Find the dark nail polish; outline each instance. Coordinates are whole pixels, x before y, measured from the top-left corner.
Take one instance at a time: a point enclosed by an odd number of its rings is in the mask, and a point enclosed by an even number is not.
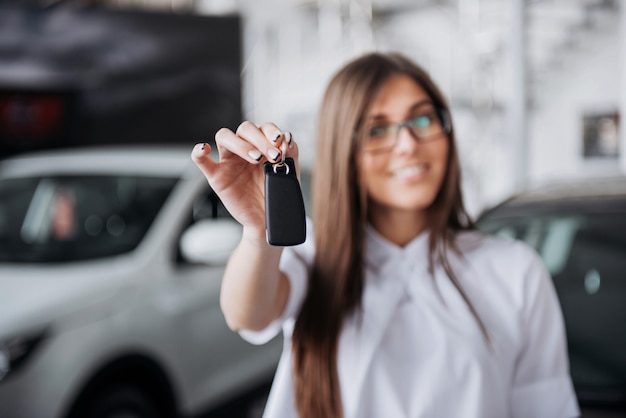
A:
[[[272,142],[276,143],[279,138],[280,138],[281,134],[282,133],[276,133],[272,138]]]
[[[269,157],[270,157],[271,161],[277,161],[280,155],[280,153],[279,151],[275,149],[271,149],[268,153]]]

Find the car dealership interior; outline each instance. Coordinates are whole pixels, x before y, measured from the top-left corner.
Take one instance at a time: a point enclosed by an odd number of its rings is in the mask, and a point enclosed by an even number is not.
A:
[[[0,0],[0,417],[13,418],[166,418],[175,416],[261,418],[283,345],[281,335],[264,346],[252,346],[229,329],[219,310],[220,278],[243,231],[189,157],[197,143],[209,143],[217,160],[215,134],[223,127],[236,132],[242,121],[272,122],[292,135],[298,146],[299,176],[308,217],[312,215],[310,178],[315,178],[317,123],[326,86],[341,66],[369,52],[397,52],[419,64],[440,88],[449,108],[461,173],[460,186],[468,215],[480,231],[529,245],[540,255],[553,281],[564,317],[572,381],[583,418],[626,418],[626,128],[626,0]],[[408,120],[384,128],[414,129]]]

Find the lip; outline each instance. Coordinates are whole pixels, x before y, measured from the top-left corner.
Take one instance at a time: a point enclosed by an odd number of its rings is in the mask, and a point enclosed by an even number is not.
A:
[[[425,163],[416,163],[414,164],[407,165],[388,171],[391,177],[400,181],[407,182],[417,181],[425,177],[429,169],[429,165]]]

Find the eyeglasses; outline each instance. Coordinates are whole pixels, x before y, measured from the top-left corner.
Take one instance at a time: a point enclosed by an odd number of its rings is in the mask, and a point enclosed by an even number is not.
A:
[[[450,134],[452,126],[449,113],[446,109],[434,107],[430,104],[416,109],[414,115],[408,119],[397,123],[377,123],[367,128],[363,149],[368,152],[373,151],[387,151],[393,149],[399,139],[399,133],[402,128],[406,128],[414,139],[421,143],[430,141],[438,138],[443,134]]]

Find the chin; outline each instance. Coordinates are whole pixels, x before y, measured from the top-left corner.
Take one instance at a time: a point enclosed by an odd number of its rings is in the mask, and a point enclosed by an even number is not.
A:
[[[370,205],[377,206],[387,210],[410,211],[423,211],[429,208],[434,203],[436,195],[432,194],[433,195],[421,196],[395,195],[382,197],[378,198],[373,196],[370,200]]]
[[[402,183],[394,181],[386,181],[372,182],[368,188],[369,200],[371,205],[378,206],[382,209],[386,209],[406,211],[422,211],[430,207],[435,201],[438,193],[441,187],[441,182],[434,179],[429,179],[425,181],[409,183]]]

